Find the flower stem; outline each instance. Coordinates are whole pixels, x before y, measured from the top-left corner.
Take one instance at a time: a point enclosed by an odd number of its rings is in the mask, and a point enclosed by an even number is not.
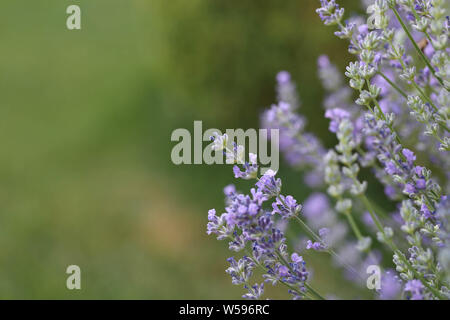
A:
[[[307,283],[306,282],[304,283],[306,288],[319,300],[326,300],[325,298],[312,287]]]
[[[377,73],[382,77],[400,94],[405,98],[407,98],[407,94],[401,89],[391,80],[382,72],[380,71]]]
[[[353,267],[349,265],[331,248],[328,248],[324,251],[326,252],[332,256],[346,269],[350,272],[353,273],[360,278],[363,279],[363,278]],[[308,225],[297,216],[295,216],[296,221],[297,221],[302,228],[303,230],[308,236],[316,241],[320,242],[325,248],[326,246],[322,240],[314,231],[310,229]]]
[[[395,7],[395,5],[390,5],[391,8],[400,24],[415,48],[419,55],[428,67],[432,73],[433,75],[446,90],[449,91],[449,88],[446,87],[443,81],[436,73],[434,68],[429,61],[427,57],[426,57],[413,38],[409,30],[402,19],[398,11]]]
[[[351,213],[350,212],[346,212],[345,215],[346,216],[349,223],[358,240],[362,240],[363,238],[362,234],[353,217]]]

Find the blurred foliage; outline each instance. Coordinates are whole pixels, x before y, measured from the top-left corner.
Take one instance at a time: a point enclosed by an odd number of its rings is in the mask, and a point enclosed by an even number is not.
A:
[[[194,120],[203,120],[205,128],[257,128],[260,112],[275,100],[274,77],[279,70],[289,70],[297,83],[303,103],[302,112],[308,116],[310,126],[328,143],[332,142],[321,108],[322,90],[316,75],[316,58],[322,53],[328,53],[342,68],[348,59],[344,43],[335,38],[331,29],[323,27],[315,12],[317,1],[293,0],[276,1],[170,0],[78,0],[5,0],[0,3],[1,58],[0,63],[0,204],[0,298],[134,298],[145,299],[190,298],[194,299],[239,298],[243,289],[233,286],[225,272],[227,252],[226,245],[205,235],[206,213],[210,207],[223,208],[221,188],[233,180],[229,166],[175,166],[170,162],[171,132],[178,127],[192,129]],[[319,289],[330,288],[339,293],[341,285],[333,273],[326,272],[325,261],[311,256],[316,273],[315,280]],[[77,3],[82,9],[82,31],[70,31],[65,28],[66,6]],[[67,291],[65,268],[71,264],[80,265],[82,272],[82,291]],[[290,173],[284,184],[301,199],[307,196],[297,173]],[[340,2],[351,10],[358,10],[358,0]]]

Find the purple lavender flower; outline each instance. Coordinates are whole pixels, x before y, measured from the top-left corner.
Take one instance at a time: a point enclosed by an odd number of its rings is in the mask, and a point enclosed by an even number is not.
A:
[[[416,157],[414,153],[410,150],[405,148],[405,149],[402,150],[402,154],[406,157],[406,159],[409,163],[413,163],[416,159]]]
[[[242,297],[242,298],[250,300],[256,300],[260,299],[260,298],[264,292],[264,283],[260,283],[262,284],[254,284],[253,286],[249,287],[246,285],[243,287],[248,290],[248,293],[244,294]]]
[[[412,300],[423,300],[423,294],[422,292],[424,288],[423,284],[418,280],[414,279],[409,281],[405,284],[404,290],[407,294],[407,297]]]
[[[242,284],[246,284],[251,276],[255,265],[250,258],[244,256],[243,258],[238,261],[237,262],[233,256],[226,260],[230,263],[230,267],[226,271],[232,278],[232,283],[236,285]]]
[[[243,172],[236,164],[233,168],[233,170],[235,178],[241,178],[247,180],[256,178],[258,169],[258,165],[249,163],[244,163],[243,166]]]
[[[291,259],[293,263],[298,263],[296,264],[303,263],[303,257],[298,255],[298,254],[294,252],[291,256]]]
[[[310,168],[309,173],[305,177],[305,182],[310,186],[318,186],[323,184],[323,173],[321,167],[321,160],[325,152],[324,148],[316,136],[303,130],[306,122],[305,118],[293,112],[291,105],[280,99],[279,104],[273,106],[262,114],[261,122],[263,128],[270,129],[279,129],[279,146],[289,164],[295,167]]]
[[[232,184],[228,185],[224,188],[224,191],[223,189],[225,195],[228,196],[229,196],[233,195],[236,191],[236,187]]]
[[[289,270],[286,266],[282,265],[279,265],[277,269],[277,272],[279,276],[283,278],[288,276],[289,274]]]
[[[274,197],[275,197],[280,193],[281,189],[281,179],[277,178],[275,178],[276,173],[270,169],[257,181],[256,186],[260,192],[269,198]]]
[[[382,274],[381,281],[380,298],[386,300],[391,300],[396,299],[401,291],[401,282],[398,277],[398,276],[395,275],[395,271],[391,270],[388,270]]]
[[[209,221],[213,221],[216,217],[216,210],[214,209],[210,209],[208,212],[208,219]]]
[[[387,160],[385,164],[385,170],[389,175],[393,175],[399,173],[399,169],[397,167],[396,163],[394,161],[390,160]]]
[[[344,13],[344,9],[339,7],[334,0],[326,1],[328,0],[320,0],[321,6],[320,8],[316,10],[323,22],[327,25],[333,25],[339,23],[342,19],[342,17]]]
[[[312,242],[311,240],[307,240],[306,249],[312,249],[316,251],[319,251],[324,249],[325,247],[322,243],[318,242]]]
[[[416,188],[422,190],[424,190],[426,187],[426,180],[422,178],[416,180]]]
[[[415,186],[410,183],[406,183],[405,185],[404,192],[407,194],[414,194],[416,191]]]
[[[332,91],[338,91],[342,87],[343,83],[342,75],[339,72],[336,66],[332,64],[329,59],[327,55],[322,55],[318,58],[319,76],[325,89]]]
[[[277,85],[276,89],[277,91],[277,97],[278,101],[285,103],[284,108],[288,107],[291,111],[297,109],[300,105],[299,97],[298,97],[295,84],[291,80],[291,76],[289,72],[285,71],[281,71],[276,75]]]
[[[236,225],[240,227],[250,225],[255,222],[255,220],[260,212],[263,203],[266,199],[262,194],[254,189],[251,190],[252,197],[247,195],[239,194],[232,198],[230,198],[230,204],[225,208],[226,212],[225,219],[229,227],[232,227]]]
[[[307,218],[312,219],[317,218],[324,214],[325,212],[329,210],[330,206],[328,197],[325,194],[317,192],[312,194],[304,201],[303,206],[303,213]]]
[[[387,197],[392,200],[394,200],[397,196],[397,192],[396,188],[390,185],[386,185],[384,189],[384,192]]]
[[[423,171],[424,167],[420,166],[415,166],[414,170],[416,175],[420,177],[423,177]]]
[[[429,210],[428,206],[424,203],[422,204],[420,209],[425,218],[430,219],[434,216],[433,215],[431,211]]]
[[[207,225],[207,233],[208,235],[212,234],[216,234],[218,240],[222,240],[228,237],[233,233],[234,227],[234,226],[227,224],[227,219],[226,221],[227,214],[223,214],[220,216],[216,216],[216,209],[212,209],[208,211],[208,219],[209,221]]]
[[[329,127],[329,130],[334,133],[336,133],[338,129],[339,125],[343,119],[348,119],[350,118],[350,114],[346,111],[342,109],[338,108],[337,108],[326,110],[325,117],[331,120]]]
[[[276,200],[276,201],[272,203],[272,205],[273,209],[272,214],[276,214],[277,212],[282,218],[287,219],[293,216],[296,216],[301,211],[302,207],[293,197],[289,195],[287,196],[279,195]]]
[[[279,84],[285,84],[290,82],[291,77],[289,73],[290,72],[284,71],[280,71],[277,75],[277,77],[276,78]]]

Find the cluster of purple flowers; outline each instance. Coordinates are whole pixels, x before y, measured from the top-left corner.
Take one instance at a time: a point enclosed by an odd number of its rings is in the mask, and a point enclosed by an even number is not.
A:
[[[298,216],[302,208],[292,196],[285,196],[281,194],[281,180],[275,176],[273,171],[268,170],[263,176],[256,180],[255,187],[251,189],[250,195],[237,192],[233,184],[228,186],[224,189],[227,205],[224,213],[218,216],[215,209],[209,210],[208,217],[207,233],[217,235],[218,240],[229,239],[229,249],[236,252],[244,251],[246,253],[238,262],[233,258],[229,258],[230,266],[226,272],[231,275],[233,284],[243,284],[248,291],[243,297],[251,299],[259,299],[263,291],[263,284],[250,285],[249,281],[254,267],[260,267],[264,273],[263,278],[274,285],[280,283],[285,284],[295,299],[307,297],[312,294],[307,287],[306,283],[308,275],[303,258],[296,253],[288,254],[285,235],[277,226],[277,218],[286,219]],[[271,206],[265,204],[271,201]]]
[[[247,292],[245,298],[258,299],[263,293],[263,283],[251,285],[252,270],[260,267],[265,282],[285,285],[294,299],[319,299],[323,297],[310,284],[304,260],[296,251],[311,250],[328,253],[356,290],[380,299],[450,299],[450,201],[448,195],[450,188],[450,51],[449,43],[450,21],[446,0],[363,0],[368,15],[344,18],[345,12],[335,0],[321,0],[317,12],[325,25],[338,28],[334,35],[349,42],[348,50],[356,59],[347,66],[345,74],[349,81],[348,86],[340,70],[325,55],[318,58],[318,75],[325,89],[324,115],[329,121],[329,131],[335,134],[338,142],[334,148],[327,150],[313,133],[308,132],[306,117],[298,113],[300,102],[289,72],[283,71],[276,76],[277,103],[263,113],[261,120],[262,127],[279,129],[280,148],[288,165],[304,172],[304,181],[313,191],[301,206],[293,196],[281,194],[281,180],[270,170],[258,178],[256,160],[234,167],[235,178],[256,179],[250,194],[238,193],[233,185],[225,188],[226,204],[225,212],[218,216],[214,209],[209,211],[207,233],[216,235],[219,240],[228,239],[230,250],[245,253],[239,261],[231,257],[228,271],[234,284],[243,284]],[[373,175],[384,186],[385,200],[397,209],[387,213],[383,208],[388,207],[372,199],[370,185],[359,176],[362,168]],[[375,291],[366,288],[367,266],[376,265],[382,269],[380,284]],[[303,231],[293,239],[285,236],[286,224],[296,223]],[[217,136],[221,144],[227,138]]]

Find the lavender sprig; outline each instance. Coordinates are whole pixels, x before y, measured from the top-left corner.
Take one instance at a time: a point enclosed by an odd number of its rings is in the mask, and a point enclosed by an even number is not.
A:
[[[249,281],[252,275],[252,271],[256,265],[264,270],[263,278],[274,285],[279,282],[289,287],[289,293],[296,299],[312,296],[316,298],[323,298],[307,282],[308,274],[303,259],[296,253],[291,254],[291,263],[287,259],[287,250],[286,239],[282,231],[275,227],[275,218],[277,214],[286,219],[300,213],[301,207],[292,196],[281,196],[281,180],[275,177],[274,171],[268,170],[262,177],[258,178],[255,185],[256,189],[251,189],[251,195],[237,193],[234,187],[229,187],[225,189],[227,207],[224,214],[217,216],[215,210],[211,209],[208,214],[207,234],[216,234],[219,240],[230,239],[229,249],[238,252],[250,247],[252,251],[252,257],[245,256],[237,262],[234,258],[228,259],[231,265],[226,272],[231,275],[233,284],[243,284],[248,291],[243,297],[249,299],[259,299],[263,291],[263,284],[250,285]],[[249,178],[247,174],[242,174],[250,169],[245,162],[243,172],[236,164],[233,170],[237,178]],[[224,142],[227,137],[215,135],[219,149],[227,149]],[[272,204],[273,212],[264,209],[264,204],[272,198],[277,198]],[[228,150],[226,154],[228,159],[237,163],[240,158]],[[251,172],[257,171],[256,159],[254,161]],[[236,175],[238,169],[240,173]]]
[[[244,146],[228,145],[228,136],[215,135],[213,150],[224,152],[228,164],[233,164],[234,177],[256,182],[248,194],[238,192],[234,186],[225,187],[226,205],[225,212],[218,215],[214,209],[209,211],[207,233],[216,235],[219,240],[229,240],[229,250],[243,253],[240,259],[229,258],[230,266],[227,270],[235,284],[243,285],[247,292],[242,296],[247,299],[260,299],[264,292],[264,283],[285,285],[293,299],[324,299],[309,283],[310,272],[300,254],[301,250],[329,253],[343,269],[345,277],[365,286],[361,274],[366,272],[367,266],[375,264],[387,268],[383,273],[381,288],[374,296],[383,299],[401,298],[412,299],[450,299],[450,202],[447,195],[450,190],[450,104],[449,81],[450,67],[448,44],[450,20],[443,0],[372,0],[367,6],[368,17],[357,16],[344,20],[344,10],[333,0],[321,0],[317,12],[326,25],[337,27],[336,36],[349,41],[349,50],[357,59],[345,68],[350,87],[358,92],[358,98],[353,102],[351,90],[345,86],[342,75],[325,55],[318,59],[319,74],[327,94],[324,104],[326,118],[330,120],[329,130],[336,134],[338,144],[327,152],[315,134],[308,131],[306,118],[298,113],[300,101],[289,73],[284,70],[277,75],[277,103],[264,113],[261,120],[264,128],[278,128],[280,133],[280,148],[290,166],[305,172],[304,181],[313,192],[302,204],[293,196],[283,194],[281,179],[271,170],[258,178],[257,155],[249,155],[249,161],[244,161]],[[379,205],[369,197],[368,183],[359,179],[360,168],[367,168],[384,186],[386,196],[396,208],[392,213],[382,211]],[[370,243],[374,236],[393,254],[391,263],[382,260],[379,252]],[[292,234],[291,221],[296,222],[301,229],[298,247],[289,252],[292,237],[286,238],[284,231]],[[263,281],[252,285],[253,269],[258,267],[263,273]],[[332,208],[325,192],[337,203]],[[425,67],[420,66],[413,58],[418,55]]]

